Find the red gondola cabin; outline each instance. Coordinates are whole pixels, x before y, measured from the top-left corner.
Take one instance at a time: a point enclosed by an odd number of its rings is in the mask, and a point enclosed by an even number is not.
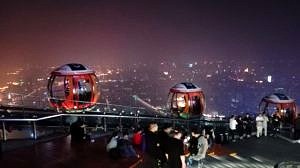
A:
[[[205,108],[205,98],[202,89],[192,83],[181,83],[177,84],[173,87],[170,90],[168,98],[168,107],[172,113],[174,113],[183,118],[188,118],[197,116],[201,116]]]
[[[49,101],[52,106],[60,110],[68,112],[80,111],[94,106],[98,100],[100,93],[98,87],[98,81],[94,71],[89,69],[81,64],[66,64],[56,69],[52,72],[50,77],[48,81],[48,91]]]
[[[295,119],[297,118],[296,105],[295,101],[296,100],[292,99],[284,94],[280,93],[275,93],[264,97],[261,101],[259,106],[259,110],[261,113],[265,112],[270,115],[272,115],[275,113],[280,117],[283,124],[283,125],[287,126],[296,124],[295,123]]]

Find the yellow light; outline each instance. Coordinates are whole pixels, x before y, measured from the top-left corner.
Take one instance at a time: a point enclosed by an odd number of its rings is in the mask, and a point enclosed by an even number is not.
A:
[[[215,156],[214,152],[209,152],[211,153],[208,153],[209,156]]]
[[[237,153],[230,153],[229,155],[233,157],[237,155]]]
[[[185,97],[177,97],[177,105],[182,108],[183,107],[187,106],[186,105],[184,98]]]

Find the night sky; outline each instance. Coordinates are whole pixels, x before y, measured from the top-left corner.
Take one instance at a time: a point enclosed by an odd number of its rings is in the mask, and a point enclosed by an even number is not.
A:
[[[1,59],[0,66],[1,71],[5,68],[13,68],[23,64],[60,65],[71,62],[77,62],[85,64],[120,64],[141,61],[141,62],[180,61],[204,59],[235,59],[244,62],[251,60],[261,61],[283,59],[294,59],[296,63],[300,63],[300,4],[297,0],[291,1],[286,0],[278,1],[225,1],[219,0],[199,1],[178,1],[172,0],[168,1],[118,0],[120,1],[110,0],[105,1],[97,0],[60,0],[22,1],[7,0],[7,2],[1,2],[0,9],[0,55]]]

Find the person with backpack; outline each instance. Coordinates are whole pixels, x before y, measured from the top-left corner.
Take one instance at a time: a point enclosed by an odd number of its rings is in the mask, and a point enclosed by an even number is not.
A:
[[[189,145],[188,149],[190,153],[190,157],[192,155],[196,155],[198,151],[198,139],[200,136],[200,131],[196,130],[198,129],[193,129],[195,130],[192,130],[191,135],[191,137],[189,141]]]
[[[189,166],[193,167],[197,166],[198,168],[202,168],[204,165],[204,160],[206,156],[206,154],[208,147],[208,141],[206,137],[205,129],[203,129],[201,133],[201,135],[198,131],[196,132],[192,132],[192,138],[190,139],[193,139],[193,135],[197,140],[197,146],[194,146],[194,144],[192,144],[196,142],[192,142],[190,147],[191,149],[190,153],[191,153],[190,157],[189,158]],[[194,147],[191,147],[192,146]]]

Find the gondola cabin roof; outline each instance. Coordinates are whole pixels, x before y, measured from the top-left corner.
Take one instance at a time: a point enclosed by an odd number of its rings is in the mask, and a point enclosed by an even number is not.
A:
[[[54,75],[76,75],[89,74],[93,74],[96,72],[92,70],[82,65],[82,64],[73,63],[71,64],[67,64],[63,65],[60,67],[54,70],[51,74]]]
[[[192,83],[184,82],[185,83],[181,83],[177,84],[170,89],[170,92],[184,92],[182,93],[191,92],[200,92],[203,90],[196,85]]]
[[[296,100],[292,99],[284,94],[280,93],[275,93],[264,97],[263,100],[267,101],[267,102],[280,104],[287,103],[294,103],[295,101]]]

